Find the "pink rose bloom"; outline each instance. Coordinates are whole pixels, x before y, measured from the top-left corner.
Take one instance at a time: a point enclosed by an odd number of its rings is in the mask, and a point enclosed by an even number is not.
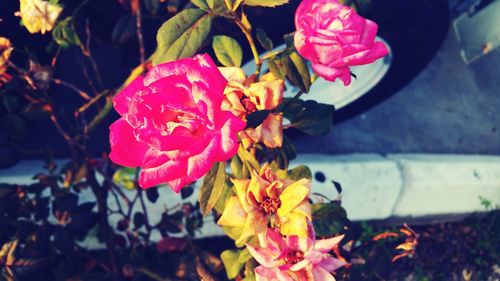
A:
[[[122,117],[110,126],[110,136],[111,152],[109,156],[114,163],[129,167],[142,167],[138,184],[145,189],[166,182],[174,191],[179,192],[181,188],[206,174],[214,163],[227,160],[237,152],[238,142],[237,133],[245,128],[245,123],[230,112],[221,109],[225,86],[227,82],[209,56],[205,54],[155,66],[143,77],[138,77],[113,99],[115,109]]]
[[[313,70],[320,76],[325,79],[332,82],[339,77],[346,86],[351,82],[350,66],[354,66],[368,64],[388,54],[388,50],[382,42],[374,42],[378,28],[376,23],[360,16],[352,9],[341,4],[336,0],[303,0],[295,13],[295,25],[297,30],[294,39],[295,46],[300,54],[311,62]]]
[[[335,278],[330,273],[345,265],[346,263],[333,257],[328,253],[343,239],[343,235],[328,239],[316,240],[312,225],[309,223],[308,230],[309,234],[308,237],[301,238],[297,236],[291,235],[284,238],[275,229],[269,229],[265,236],[259,236],[260,243],[260,247],[257,248],[247,244],[247,248],[255,259],[261,265],[255,268],[256,281],[278,280],[281,281],[307,281],[311,280],[322,281],[335,281]]]

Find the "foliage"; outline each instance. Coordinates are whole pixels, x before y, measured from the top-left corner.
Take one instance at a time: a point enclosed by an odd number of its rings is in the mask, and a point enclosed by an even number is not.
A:
[[[333,247],[322,250],[322,259],[336,260],[338,267],[348,265],[338,247],[348,245],[341,234],[350,230],[351,224],[339,201],[314,200],[311,193],[312,173],[306,165],[289,167],[297,152],[286,134],[291,127],[309,135],[325,135],[331,128],[335,107],[299,98],[307,94],[318,76],[311,73],[307,62],[295,48],[293,34],[285,35],[286,48],[275,51],[273,41],[263,29],[254,27],[245,11],[246,6],[265,8],[288,4],[288,0],[175,0],[120,0],[109,5],[121,10],[94,25],[92,15],[110,3],[86,1],[77,4],[67,1],[20,0],[22,22],[29,32],[52,32],[45,50],[29,51],[30,46],[14,46],[12,59],[10,45],[0,47],[0,168],[9,168],[30,150],[23,147],[23,141],[31,137],[32,119],[52,123],[50,134],[66,144],[70,160],[63,164],[54,160],[50,149],[35,153],[45,159],[44,171],[34,175],[30,184],[0,184],[0,255],[1,275],[8,280],[177,280],[216,280],[220,277],[247,281],[259,279],[259,259],[256,255],[259,239],[272,232],[274,241],[301,239],[315,240],[314,232]],[[133,157],[135,147],[151,137],[147,152],[142,151],[144,167],[161,160],[168,166],[173,157],[189,155],[183,167],[171,166],[153,175],[172,185],[170,170],[180,169],[191,182],[180,184],[180,204],[165,206],[158,186],[143,190],[139,185],[144,169],[113,164],[113,153],[99,157],[92,151],[93,143],[102,141],[93,130],[110,120],[108,116],[114,106],[127,124],[143,121],[134,119],[132,101],[152,112],[143,99],[149,93],[157,96],[179,94],[165,91],[166,83],[179,91],[187,89],[192,100],[161,108],[162,124],[142,124],[160,127],[159,134],[145,136],[130,127],[125,157]],[[198,70],[210,64],[223,83],[229,80],[224,92],[212,94],[201,90],[200,85],[208,74],[182,69],[182,74],[167,76],[157,65],[192,57],[202,51],[212,51],[222,66],[218,69],[205,57],[197,57]],[[177,147],[175,156],[168,148],[168,137],[178,131],[193,130],[193,119],[200,126],[219,126],[216,114],[233,114],[203,149],[192,143],[182,143],[189,151]],[[98,60],[94,47],[104,41],[117,50],[125,49],[134,51],[122,55],[129,61],[130,74],[119,83],[109,78],[107,65]],[[216,253],[205,250],[212,245],[199,245],[196,238],[207,219],[223,225],[223,230],[234,242]],[[68,67],[59,62],[61,56],[75,57],[75,65],[81,68],[80,82],[74,83],[62,78]],[[200,181],[190,175],[202,159],[198,154],[209,155],[217,161]],[[244,73],[241,68],[247,43],[255,63],[255,73]],[[231,24],[241,31],[240,35],[215,34],[219,20]],[[402,243],[400,255],[410,256],[415,253],[417,235],[412,231],[413,240]],[[154,24],[156,44],[154,49],[145,27],[150,20],[162,21]],[[235,125],[235,119],[241,124],[237,141],[232,142],[226,135]],[[283,96],[285,80],[299,90],[293,98]],[[24,8],[34,6],[50,7],[45,18]],[[289,262],[300,261],[305,251],[281,258]],[[87,249],[88,242],[97,238],[100,250]],[[112,151],[121,136],[111,135],[110,142]],[[302,277],[315,271],[315,264],[305,268]],[[268,52],[260,56],[256,42]],[[220,146],[220,153],[213,153],[212,144]],[[190,80],[188,84],[176,83],[177,79]],[[181,69],[187,64],[167,64]],[[163,76],[151,83],[153,75]],[[200,107],[191,111],[192,103]],[[270,69],[261,68],[265,61]],[[340,185],[333,183],[340,194]],[[242,48],[241,37],[247,41]],[[203,85],[209,89],[218,85]],[[164,209],[158,215],[158,205]],[[118,109],[122,102],[127,108]]]

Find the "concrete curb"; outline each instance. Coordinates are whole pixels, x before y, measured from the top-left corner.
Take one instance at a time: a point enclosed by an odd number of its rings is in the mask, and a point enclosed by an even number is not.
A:
[[[500,156],[397,154],[384,156],[376,154],[356,154],[342,155],[302,154],[291,165],[307,164],[313,172],[313,191],[332,199],[339,197],[351,220],[381,220],[399,217],[418,217],[460,214],[485,211],[480,201],[480,196],[490,201],[493,206],[500,207]],[[41,161],[24,161],[9,170],[0,170],[0,182],[9,183],[26,184],[32,182],[31,176],[43,170]],[[183,200],[168,188],[160,188],[160,197],[156,204],[147,203],[151,222],[158,222],[165,208],[174,206]],[[210,215],[205,220],[204,226],[197,237],[208,237],[222,234],[221,230],[214,222]],[[80,197],[82,201],[92,201],[92,194],[83,192]],[[342,191],[339,195],[332,182],[333,180],[342,184]],[[96,241],[87,240],[81,246],[96,247]],[[196,202],[197,191],[191,197],[184,201]],[[111,224],[116,223],[117,217],[110,216]],[[153,239],[159,239],[159,233],[155,233]],[[115,206],[114,199],[110,204],[110,209]]]

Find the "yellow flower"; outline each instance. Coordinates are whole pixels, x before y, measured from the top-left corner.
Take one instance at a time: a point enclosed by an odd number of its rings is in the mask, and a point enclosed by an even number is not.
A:
[[[233,67],[221,67],[219,69],[228,81],[228,85],[225,90],[225,97],[223,103],[223,109],[231,112],[245,121],[248,114],[261,110],[274,110],[281,103],[283,99],[284,81],[276,78],[269,73],[261,77],[260,82],[255,82],[253,75],[247,78],[241,68]],[[243,146],[247,149],[256,143],[261,142],[266,146],[270,148],[281,147],[283,141],[282,124],[283,118],[281,114],[270,113],[260,126],[254,128],[249,128],[239,133]]]
[[[2,37],[0,37],[0,86],[10,80],[10,75],[6,73],[7,67],[7,61],[9,60],[11,53],[13,49],[12,45],[9,39]]]
[[[236,196],[229,197],[226,207],[217,223],[220,225],[235,228],[241,228],[241,234],[236,240],[236,244],[242,244],[250,237],[256,234],[265,234],[270,224],[277,226],[281,234],[286,235],[297,235],[301,237],[307,237],[307,221],[311,219],[311,208],[308,199],[311,186],[311,181],[305,178],[295,182],[290,180],[279,178],[271,169],[267,163],[261,169],[259,173],[253,172],[251,179],[232,179]]]
[[[62,10],[61,7],[42,0],[20,0],[20,11],[16,12],[15,15],[21,17],[22,21],[24,25],[31,34],[40,32],[44,35],[46,31],[51,31],[55,24],[58,17]]]

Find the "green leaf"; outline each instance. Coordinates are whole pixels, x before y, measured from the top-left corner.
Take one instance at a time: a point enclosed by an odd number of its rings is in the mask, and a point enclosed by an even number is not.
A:
[[[157,12],[159,8],[160,4],[160,0],[144,0],[144,4],[147,10],[150,14],[155,15]]]
[[[335,235],[341,232],[341,231],[348,221],[347,216],[345,209],[336,203],[330,202],[332,203],[317,203],[312,205],[312,220],[316,235],[322,237]]]
[[[209,9],[208,3],[204,0],[191,0],[192,3],[199,8],[205,11],[208,11]]]
[[[270,112],[270,110],[260,110],[250,113],[247,117],[247,124],[245,129],[250,128],[255,128],[262,124],[263,122],[268,116]]]
[[[278,152],[277,158],[274,160],[278,162],[277,163],[280,169],[288,169],[289,161],[290,161],[296,158],[297,154],[295,148],[293,144],[286,135],[283,135],[283,143],[281,148],[275,148]]]
[[[195,55],[210,31],[212,22],[212,15],[206,13],[202,10],[198,9],[186,9],[171,18],[160,27],[157,33],[157,39],[158,45],[153,57],[153,63],[155,64],[172,61],[181,58],[189,57]]]
[[[242,51],[241,47],[238,42],[229,36],[220,35],[218,36],[214,36],[212,46],[214,50],[216,56],[220,63],[226,66],[233,66],[240,67],[242,60]]]
[[[226,185],[226,181],[225,166],[224,162],[219,162],[213,166],[207,175],[205,175],[200,191],[198,200],[200,204],[200,208],[203,215],[207,215],[214,207],[221,196],[224,190],[224,186]]]
[[[285,69],[283,65],[282,59],[269,59],[268,62],[269,69],[273,75],[279,79],[283,79],[286,77],[286,73]]]
[[[212,10],[221,11],[219,10],[224,10],[226,8],[225,1],[223,0],[206,0],[207,3],[209,8]]]
[[[269,38],[264,30],[260,28],[257,28],[256,31],[257,38],[262,47],[267,50],[270,51],[273,49],[273,43],[271,39]]]
[[[254,170],[258,172],[260,170],[260,166],[258,162],[253,155],[249,152],[242,146],[240,145],[238,149],[238,150],[237,154],[242,163],[242,178],[249,178],[251,174]]]
[[[310,85],[310,77],[309,70],[307,66],[303,60],[296,52],[292,52],[287,56],[283,57],[283,64],[287,78],[289,79],[291,83],[306,93],[309,91]]]
[[[294,168],[288,171],[288,178],[292,180],[297,181],[304,178],[308,179],[312,179],[312,175],[311,171],[308,167],[304,165],[300,165],[300,166]]]
[[[240,5],[243,1],[244,0],[225,0],[225,2],[227,9],[232,11],[236,11]]]
[[[243,268],[244,264],[239,261],[240,252],[242,252],[239,250],[226,250],[222,252],[220,256],[226,270],[226,272],[228,279],[235,279],[241,271]]]
[[[224,210],[226,206],[228,199],[233,195],[233,191],[232,186],[228,183],[228,179],[226,179],[226,183],[224,186],[223,192],[222,193],[214,208],[217,212],[222,213]]]
[[[252,258],[252,256],[248,249],[246,248],[242,250],[241,251],[238,258],[238,262],[243,263],[245,263]]]
[[[59,21],[52,31],[52,35],[55,42],[61,47],[66,48],[72,45],[80,45],[80,40],[75,30],[74,23],[72,20],[72,17],[68,17],[63,20]]]
[[[131,190],[135,188],[136,187],[135,182],[135,177],[137,170],[137,168],[131,168],[126,167],[118,169],[114,174],[112,179],[114,183],[124,188]]]
[[[290,1],[288,0],[245,0],[244,4],[250,6],[254,6],[271,7],[275,7],[281,5],[286,4]]]
[[[226,9],[227,5],[224,0],[191,0],[192,3],[196,6],[205,11],[210,11],[208,10],[217,11],[222,11]]]
[[[238,155],[234,155],[231,159],[230,165],[232,173],[232,176],[238,179],[244,177],[243,172],[243,163],[241,159],[240,159]]]
[[[284,113],[285,118],[289,119],[291,123],[291,126],[307,134],[317,136],[327,134],[333,126],[332,123],[333,115],[335,110],[334,106],[325,104],[318,103],[315,101],[310,100],[306,101],[296,100],[288,104]]]

